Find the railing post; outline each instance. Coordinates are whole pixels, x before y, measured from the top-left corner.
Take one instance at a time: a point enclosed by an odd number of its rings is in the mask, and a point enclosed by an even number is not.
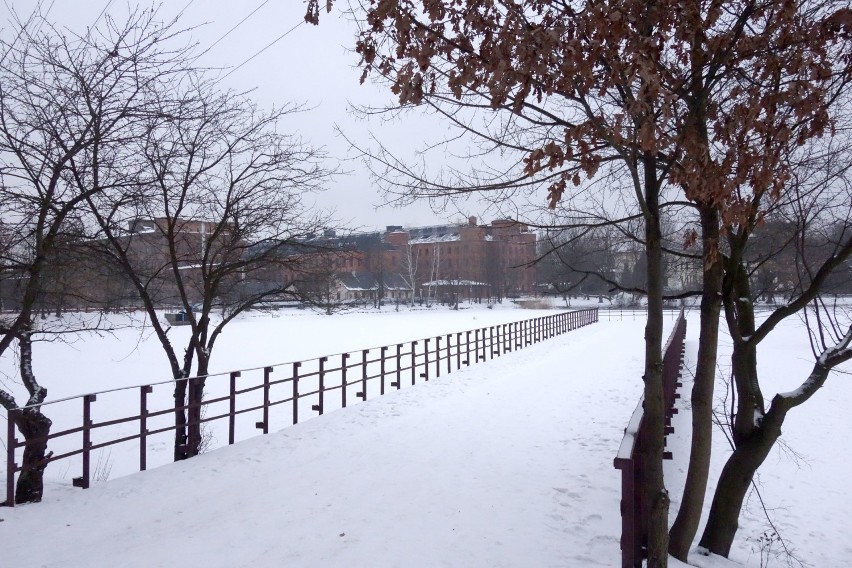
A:
[[[15,461],[15,450],[17,443],[15,435],[16,430],[14,417],[15,409],[9,409],[7,413],[7,437],[6,441],[7,455],[6,486],[6,501],[5,505],[13,508],[15,504],[14,495],[14,476],[17,465]]]
[[[435,338],[436,342],[436,358],[435,363],[436,377],[440,377],[441,348],[441,336],[438,336]]]
[[[362,350],[362,390],[356,393],[356,397],[358,397],[365,401],[367,394],[367,374],[368,357],[369,349]]]
[[[256,422],[256,428],[261,429],[263,434],[268,434],[269,424],[269,414],[270,392],[270,374],[275,370],[270,365],[264,368],[263,401],[262,422]]]
[[[452,335],[448,333],[446,337],[447,341],[447,358],[446,356],[447,364],[447,373],[450,374],[452,370],[451,365],[451,341]]]
[[[479,354],[479,329],[474,330],[474,363],[478,363],[480,359]]]
[[[383,395],[385,394],[385,366],[387,346],[382,346],[380,352],[380,394]]]
[[[236,379],[241,376],[241,371],[230,372],[230,383],[229,406],[229,445],[234,444],[235,438],[235,425],[236,403]]]
[[[318,378],[319,384],[318,393],[319,403],[316,405],[312,405],[312,409],[318,412],[320,416],[323,414],[324,396],[324,382],[325,370],[324,365],[328,358],[326,357],[321,357],[319,360],[319,365]]]
[[[292,402],[293,406],[292,409],[293,425],[298,424],[298,414],[299,416],[298,408],[299,390],[298,386],[299,378],[299,369],[301,365],[301,362],[294,362],[292,368]]]
[[[637,541],[639,529],[636,519],[635,497],[637,493],[635,473],[633,458],[622,462],[617,466],[621,471],[622,496],[621,500],[622,532],[620,543],[622,554],[622,568],[632,568],[641,563],[641,557],[637,557],[637,549],[639,545]]]
[[[153,391],[153,387],[150,385],[145,385],[140,387],[140,466],[140,471],[146,471],[147,445],[147,418],[148,414],[147,405],[147,395]]]
[[[416,368],[416,353],[415,355],[416,345],[419,343],[416,341],[412,341],[411,344],[411,384],[412,386],[416,384],[415,378]]]
[[[460,369],[461,365],[461,337],[462,333],[458,332],[456,335],[457,341],[457,367],[456,365],[457,370]]]
[[[391,387],[395,386],[398,391],[401,387],[401,356],[402,344],[397,344],[396,355],[396,381],[391,383]]]
[[[465,354],[466,358],[464,362],[466,366],[470,366],[470,331],[465,331],[465,345],[466,349]]]
[[[429,382],[429,347],[430,339],[426,338],[424,341],[425,345],[424,350],[424,362],[423,366],[425,371],[420,375],[425,381]]]
[[[342,408],[346,408],[347,404],[347,361],[350,355],[349,353],[342,353],[341,356],[341,400]]]
[[[85,489],[89,488],[90,484],[90,467],[91,437],[91,427],[92,423],[91,416],[91,403],[96,401],[96,394],[88,394],[83,397],[83,436],[82,459],[82,476],[72,480],[73,486]]]

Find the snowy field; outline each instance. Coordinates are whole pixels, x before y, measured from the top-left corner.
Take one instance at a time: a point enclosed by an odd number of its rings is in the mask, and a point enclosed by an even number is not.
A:
[[[641,391],[643,318],[608,321],[604,313],[601,322],[505,356],[259,437],[182,462],[133,475],[135,451],[109,453],[110,482],[98,481],[87,491],[70,488],[69,478],[79,474],[54,464],[48,470],[45,503],[1,510],[2,566],[358,566],[559,567],[619,565],[619,473],[611,465],[625,425]],[[821,393],[789,416],[783,439],[804,457],[797,462],[783,453],[770,457],[761,476],[763,498],[779,531],[805,565],[832,568],[852,565],[852,551],[844,536],[852,502],[841,467],[852,447],[852,426],[840,407],[852,394],[847,376],[833,376]],[[271,364],[381,345],[545,315],[550,311],[503,308],[474,307],[458,311],[394,311],[326,316],[297,311],[243,318],[229,327],[213,355],[214,371]],[[54,398],[169,378],[165,361],[153,338],[126,328],[109,337],[89,338],[73,345],[43,344],[36,349],[36,371]],[[808,369],[809,352],[796,322],[786,327],[760,356],[764,379],[786,391]],[[731,557],[746,567],[786,566],[783,557],[761,564],[759,538],[769,526],[756,499],[752,498]],[[676,495],[685,472],[689,419],[686,409],[676,416],[676,435],[669,440],[676,458],[667,464],[667,484]],[[694,360],[697,344],[697,315],[688,328],[687,358]],[[717,457],[711,485],[724,459],[724,437],[717,435]],[[738,565],[719,560],[697,558],[694,563],[713,567]],[[167,437],[161,454],[169,456]]]
[[[754,491],[749,495],[731,556],[737,563],[751,567],[787,567],[842,568],[852,566],[852,547],[848,535],[852,510],[852,492],[849,488],[849,460],[852,453],[852,422],[847,408],[852,398],[851,367],[848,363],[831,374],[825,386],[805,404],[790,411],[784,424],[781,445],[777,444],[758,473],[759,496]],[[782,323],[762,344],[758,351],[758,364],[761,382],[768,403],[777,392],[786,392],[797,388],[812,369],[813,360],[804,326],[795,316]],[[670,519],[674,520],[680,495],[685,480],[690,440],[691,420],[688,410],[692,380],[689,370],[684,374],[680,412],[674,418],[675,434],[667,439],[675,460],[666,463],[666,483],[673,497]],[[731,449],[720,428],[714,430],[713,464],[705,504],[705,519],[719,474]],[[698,316],[696,312],[689,320],[686,342],[686,367],[694,366],[698,348]],[[724,331],[720,336],[720,376],[729,376],[731,341]],[[725,382],[718,380],[715,392],[717,410],[722,413],[731,403]],[[708,568],[729,567],[729,563],[692,554],[691,564]]]

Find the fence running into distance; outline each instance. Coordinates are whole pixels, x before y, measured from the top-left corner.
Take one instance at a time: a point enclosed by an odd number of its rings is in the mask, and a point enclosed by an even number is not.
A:
[[[474,363],[487,360],[598,321],[598,309],[593,308],[568,312],[395,344],[283,364],[208,375],[205,382],[206,398],[201,404],[201,420],[211,437],[227,433],[228,444],[251,437],[257,428],[264,433],[297,423],[307,415],[312,416],[397,389],[449,373]],[[77,408],[73,424],[46,436],[54,452],[47,463],[67,460],[68,467],[82,474],[72,480],[75,486],[87,488],[105,464],[99,459],[92,470],[92,454],[97,450],[118,445],[133,452],[138,445],[138,470],[171,461],[173,446],[164,437],[175,431],[174,380],[159,383],[116,389],[49,402],[41,405],[69,404]],[[9,412],[7,440],[7,506],[14,506],[14,475],[22,470],[16,463],[16,454],[26,443],[17,439],[12,413],[23,409],[16,409]],[[122,413],[136,405],[139,409],[139,414],[127,416]],[[187,405],[176,410],[188,410]]]
[[[647,555],[648,535],[648,517],[645,481],[645,465],[642,458],[650,432],[644,419],[644,397],[641,397],[625,431],[614,465],[621,473],[622,497],[621,501],[622,533],[621,538],[622,568],[640,568]],[[663,350],[663,383],[666,413],[665,428],[665,435],[672,433],[671,418],[678,411],[674,407],[675,400],[681,396],[675,391],[682,385],[678,380],[680,376],[686,330],[686,320],[682,310]],[[671,459],[671,452],[664,452],[664,459]]]

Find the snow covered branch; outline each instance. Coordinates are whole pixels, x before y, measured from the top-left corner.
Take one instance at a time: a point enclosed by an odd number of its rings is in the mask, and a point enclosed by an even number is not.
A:
[[[806,402],[825,382],[831,370],[838,365],[852,358],[852,349],[850,345],[852,341],[852,325],[850,325],[843,337],[835,344],[824,349],[815,363],[813,369],[806,380],[795,390],[778,394],[773,402],[773,407],[779,402],[786,410]]]

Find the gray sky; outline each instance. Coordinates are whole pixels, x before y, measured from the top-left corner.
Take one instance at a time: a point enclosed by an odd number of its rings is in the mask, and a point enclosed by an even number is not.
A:
[[[222,87],[240,90],[253,89],[251,96],[259,105],[266,108],[288,101],[302,102],[313,109],[293,118],[289,124],[311,144],[325,147],[332,156],[344,159],[353,157],[347,143],[335,133],[335,125],[360,144],[369,144],[370,133],[397,152],[409,157],[426,142],[440,138],[448,129],[436,118],[407,115],[391,123],[375,118],[367,120],[354,116],[349,104],[393,104],[390,92],[368,83],[359,86],[358,56],[353,53],[355,27],[336,11],[322,16],[319,27],[302,24],[305,8],[304,0],[249,0],[242,2],[222,0],[163,0],[160,12],[164,19],[185,10],[180,20],[185,27],[202,25],[191,34],[199,42],[198,51],[204,51],[258,7],[259,9],[199,59],[199,65],[221,68]],[[423,202],[401,208],[384,205],[385,199],[370,180],[367,169],[356,159],[341,163],[352,174],[340,176],[317,200],[320,206],[335,209],[340,220],[354,228],[382,228],[386,225],[422,225],[462,219],[468,214],[489,220],[496,214],[483,213],[481,206],[472,203],[435,213]],[[128,12],[128,0],[42,0],[43,11],[49,9],[49,19],[74,31],[83,30],[94,22],[106,5],[115,18],[121,20]],[[0,7],[0,23],[7,32],[10,6],[23,18],[39,4],[39,0],[5,0]],[[251,60],[245,61],[295,26],[291,32]]]

